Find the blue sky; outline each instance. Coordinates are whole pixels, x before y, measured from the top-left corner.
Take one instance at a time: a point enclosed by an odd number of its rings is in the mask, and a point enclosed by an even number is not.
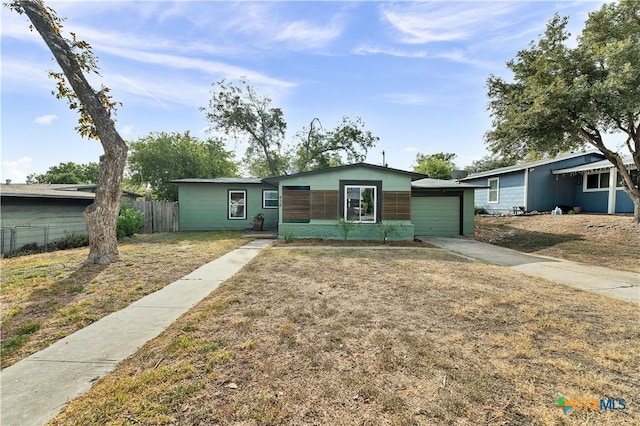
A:
[[[286,138],[290,143],[301,128],[317,117],[326,129],[334,128],[344,115],[362,117],[368,129],[381,139],[366,160],[380,165],[383,151],[391,168],[411,169],[417,153],[430,154],[443,151],[457,153],[456,164],[461,168],[486,154],[483,136],[492,124],[487,108],[486,81],[489,75],[510,76],[505,64],[543,32],[547,21],[557,12],[570,17],[569,31],[578,35],[589,12],[599,9],[603,1],[393,2],[327,2],[107,1],[46,2],[66,19],[64,31],[72,31],[91,44],[100,64],[102,77],[90,79],[95,88],[103,84],[111,88],[114,99],[122,103],[117,116],[117,128],[126,140],[132,141],[153,131],[188,132],[205,139],[207,124],[199,108],[208,105],[212,83],[224,78],[233,81],[244,76],[258,92],[273,99],[273,105],[282,108],[288,126]],[[54,85],[46,71],[59,69],[38,33],[30,32],[27,18],[2,8],[1,125],[2,159],[1,178],[23,183],[28,173],[42,173],[51,166],[68,161],[83,163],[97,161],[102,149],[98,141],[83,140],[74,130],[77,118],[64,102],[51,95]],[[241,159],[244,149],[242,142],[229,141],[228,148],[237,151],[236,159]]]

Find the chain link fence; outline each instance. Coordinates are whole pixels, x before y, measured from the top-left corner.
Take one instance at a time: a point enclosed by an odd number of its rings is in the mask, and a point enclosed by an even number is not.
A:
[[[87,237],[87,232],[86,225],[75,226],[70,229],[68,225],[18,225],[14,226],[2,226],[0,230],[0,245],[2,256],[13,256],[19,253],[45,252],[55,249],[64,248],[60,246],[75,246],[84,245],[83,242]]]

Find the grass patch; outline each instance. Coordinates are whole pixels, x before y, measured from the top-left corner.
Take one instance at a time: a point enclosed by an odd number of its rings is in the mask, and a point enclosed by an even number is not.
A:
[[[637,305],[528,277],[509,269],[465,260],[438,250],[278,250],[264,251],[245,268],[121,365],[114,373],[97,382],[90,391],[70,403],[51,424],[126,424],[134,422],[144,424],[389,424],[394,425],[441,424],[631,425],[640,422],[640,412],[634,408],[640,398],[637,367],[640,363],[640,336]],[[625,398],[629,409],[615,412],[573,412],[565,416],[554,405],[558,398]]]
[[[640,262],[638,262],[638,247],[640,247],[640,225],[636,224],[631,216],[617,216],[580,214],[555,216],[549,215],[497,217],[475,217],[476,223],[475,238],[481,241],[529,253],[560,258],[593,265],[640,273]]]
[[[202,265],[246,243],[240,232],[180,232],[176,233],[141,235],[128,239],[119,246],[121,260],[108,266],[86,265],[82,263],[88,254],[88,248],[83,248],[37,254],[2,260],[1,291],[0,295],[1,319],[2,369],[99,319],[118,310],[182,277]],[[39,324],[39,328],[25,334],[23,328],[26,323]]]

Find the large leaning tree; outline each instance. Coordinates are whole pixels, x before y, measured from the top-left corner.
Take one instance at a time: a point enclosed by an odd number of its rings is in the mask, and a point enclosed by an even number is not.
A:
[[[557,15],[549,21],[545,32],[536,43],[532,42],[528,49],[520,51],[507,65],[514,75],[511,82],[492,75],[488,80],[489,109],[493,118],[493,129],[486,134],[486,141],[491,151],[504,157],[519,158],[531,151],[553,155],[587,146],[595,147],[616,167],[622,179],[623,188],[634,203],[634,220],[640,223],[640,189],[625,166],[622,153],[626,151],[630,153],[636,168],[640,169],[640,2],[636,0],[623,0],[618,3],[604,4],[601,9],[590,14],[575,47],[568,45],[569,35],[566,30],[568,20]]]
[[[249,166],[250,172],[256,176],[275,176],[284,174],[287,168],[288,162],[282,151],[283,143],[287,125],[283,118],[283,110],[271,106],[271,99],[260,95],[243,79],[237,84],[230,83],[223,79],[213,84],[211,92],[212,97],[207,108],[201,108],[212,128],[239,139],[244,139],[248,143],[244,160]]]
[[[56,97],[67,100],[71,109],[78,109],[80,117],[77,130],[84,137],[100,140],[104,150],[99,163],[99,174],[94,202],[82,213],[88,226],[90,251],[86,262],[105,265],[119,258],[116,234],[116,223],[120,208],[123,174],[126,162],[128,147],[117,131],[112,117],[116,105],[109,95],[109,89],[103,86],[99,91],[95,91],[87,81],[84,72],[98,73],[96,59],[89,44],[77,38],[73,32],[69,40],[61,34],[62,22],[53,9],[46,6],[42,0],[18,0],[8,3],[9,8],[19,13],[26,15],[45,42],[62,70],[62,73],[50,72],[50,76],[57,81]]]

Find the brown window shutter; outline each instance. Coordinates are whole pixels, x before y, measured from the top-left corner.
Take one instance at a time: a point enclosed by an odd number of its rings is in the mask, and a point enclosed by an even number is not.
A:
[[[282,219],[284,223],[308,223],[310,219],[310,191],[308,188],[304,189],[299,188],[293,189],[288,189],[284,186],[282,194]]]
[[[339,214],[338,207],[338,197],[339,192],[336,190],[313,190],[311,193],[310,203],[311,209],[311,219],[328,220],[336,220]]]
[[[382,216],[383,220],[411,220],[411,191],[383,191],[383,209]]]

